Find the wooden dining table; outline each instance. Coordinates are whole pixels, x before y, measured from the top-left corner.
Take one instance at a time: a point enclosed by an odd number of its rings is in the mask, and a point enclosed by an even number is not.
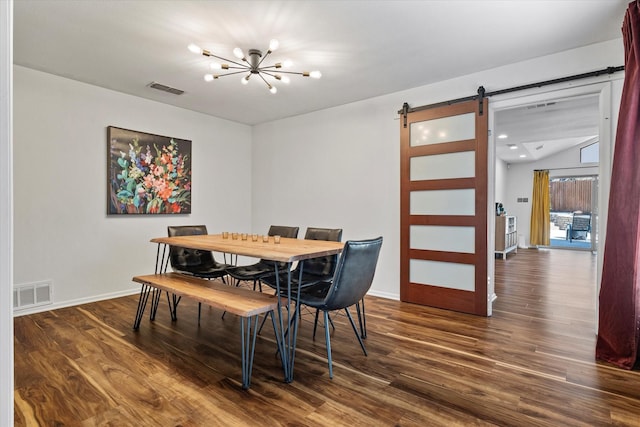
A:
[[[151,242],[158,244],[155,269],[157,274],[166,272],[169,262],[169,255],[171,246],[256,258],[274,262],[276,277],[276,295],[278,296],[277,325],[276,335],[279,339],[283,349],[281,356],[283,366],[285,383],[293,381],[293,374],[298,326],[297,320],[294,314],[299,301],[299,288],[301,280],[296,280],[298,289],[292,289],[292,265],[296,262],[300,263],[299,274],[301,279],[305,260],[338,254],[343,250],[344,243],[331,241],[298,239],[294,238],[281,238],[277,244],[273,236],[269,236],[268,243],[261,239],[253,241],[250,234],[245,241],[240,238],[234,239],[230,233],[225,239],[222,234],[212,234],[208,235],[199,235],[152,238]],[[280,280],[281,273],[286,273],[286,281]],[[283,272],[281,262],[285,267]],[[293,302],[294,309],[290,308]]]

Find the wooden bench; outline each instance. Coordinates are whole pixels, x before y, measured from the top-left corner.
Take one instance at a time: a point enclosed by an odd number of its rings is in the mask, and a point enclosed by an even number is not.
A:
[[[152,296],[151,320],[154,320],[161,293],[166,290],[172,321],[177,319],[176,311],[178,303],[182,297],[188,298],[234,314],[241,317],[242,371],[242,385],[244,389],[249,389],[258,324],[258,318],[260,314],[271,315],[274,331],[277,331],[275,322],[274,313],[278,306],[277,298],[273,295],[264,294],[243,288],[234,287],[224,284],[220,279],[208,280],[177,273],[165,273],[139,276],[135,276],[132,280],[141,284],[142,288],[134,325],[134,329],[138,330],[150,292]],[[281,351],[281,344],[276,332],[276,341],[278,345],[278,350]]]

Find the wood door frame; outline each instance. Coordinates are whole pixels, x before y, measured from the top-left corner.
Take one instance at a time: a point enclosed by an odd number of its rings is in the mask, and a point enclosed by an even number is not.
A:
[[[485,316],[488,314],[487,273],[488,259],[487,231],[488,211],[488,140],[487,100],[483,99],[481,104],[477,100],[436,107],[410,113],[419,121],[470,113],[480,116],[480,104],[485,115],[482,120],[475,120],[475,139],[412,147],[410,145],[410,124],[406,128],[401,124],[401,184],[400,297],[402,301],[428,301],[427,305]],[[430,260],[456,263],[471,264],[475,266],[475,288],[473,292],[430,285],[410,283],[410,259],[425,259],[426,256]],[[475,176],[470,178],[439,179],[415,182],[410,181],[410,157],[465,151],[475,151]],[[415,249],[410,248],[410,225],[471,226],[475,228],[474,253],[449,252]],[[475,189],[475,212],[474,216],[456,215],[410,215],[410,191],[432,190]],[[484,135],[484,142],[478,143],[480,135]]]

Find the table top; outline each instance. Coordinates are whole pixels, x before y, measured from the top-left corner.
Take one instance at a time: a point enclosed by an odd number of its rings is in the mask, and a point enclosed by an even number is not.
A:
[[[273,235],[269,238],[269,242],[258,241],[253,243],[250,234],[247,240],[235,239],[230,236],[224,240],[221,234],[199,235],[153,238],[150,242],[192,249],[196,249],[228,253],[251,257],[283,262],[291,262],[337,254],[342,251],[344,243],[331,241],[298,239],[292,238],[282,238],[279,244],[274,243]]]

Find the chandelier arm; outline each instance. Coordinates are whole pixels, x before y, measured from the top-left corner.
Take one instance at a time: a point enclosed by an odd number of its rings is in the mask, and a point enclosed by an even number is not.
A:
[[[236,65],[246,67],[246,65],[232,60],[215,55],[208,51],[203,51],[202,55],[208,57],[213,57],[220,60],[235,64]]]
[[[239,74],[248,72],[248,70],[244,69],[246,70],[237,71],[224,74],[219,74],[216,76],[221,77],[222,77]]]
[[[260,66],[267,57],[272,53],[271,50],[269,50],[264,54],[266,55],[262,56],[256,67],[256,69],[260,70]]]
[[[280,74],[288,74],[305,76],[306,73],[309,73],[307,72],[302,72],[284,71],[278,70],[277,73]],[[261,72],[265,72],[265,70],[261,69],[260,70]],[[271,71],[273,70],[268,70]]]
[[[257,68],[257,70],[261,71],[268,70],[273,71],[278,70],[283,67],[278,67],[275,65],[268,65],[270,66],[265,66]]]
[[[258,73],[257,75],[262,79],[269,89],[273,88],[272,87],[272,85],[268,82],[267,81],[264,77],[262,73]]]
[[[261,73],[259,74],[264,74],[269,76],[277,80],[282,81],[281,76],[279,76],[276,74],[274,74],[269,71],[267,71],[261,70]]]

